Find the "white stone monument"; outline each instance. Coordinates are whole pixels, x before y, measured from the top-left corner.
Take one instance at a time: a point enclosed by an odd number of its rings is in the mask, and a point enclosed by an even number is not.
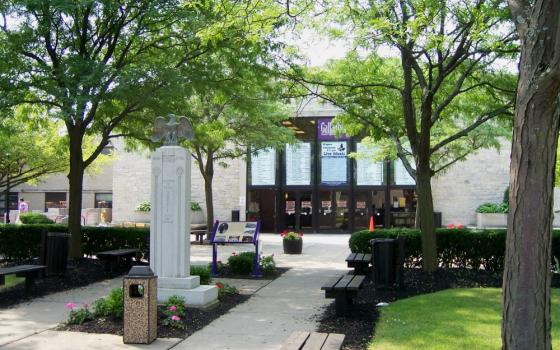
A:
[[[154,141],[165,140],[165,146],[158,148],[152,156],[151,179],[151,214],[150,237],[150,266],[158,277],[157,288],[158,301],[162,302],[174,294],[184,297],[188,305],[206,306],[216,302],[218,294],[217,286],[201,286],[199,276],[190,276],[190,227],[191,173],[191,154],[184,148],[176,145],[178,137],[187,137],[192,134],[192,128],[184,116],[177,122],[172,114],[168,124],[163,117],[159,117],[154,128]]]

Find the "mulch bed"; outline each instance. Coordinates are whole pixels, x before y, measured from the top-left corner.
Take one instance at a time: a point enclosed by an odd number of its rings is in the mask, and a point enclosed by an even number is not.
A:
[[[164,306],[158,306],[158,337],[169,338],[186,338],[226,313],[232,308],[250,298],[250,295],[233,294],[224,296],[219,304],[214,307],[207,309],[188,308],[184,319],[185,329],[181,329],[164,326],[160,323],[166,317],[162,312]],[[123,336],[123,321],[111,317],[106,318],[98,318],[92,321],[86,322],[81,325],[61,325],[56,330],[94,333],[103,333],[119,335]]]
[[[245,274],[242,275],[233,273],[229,270],[227,266],[224,266],[220,272],[219,276],[213,278],[218,281],[220,278],[243,279],[250,279],[253,278]],[[276,271],[264,274],[259,280],[273,280],[279,277],[291,268],[284,267],[276,267]]]
[[[35,280],[35,287],[30,294],[26,294],[24,288],[24,282],[9,288],[0,290],[0,309],[9,308],[19,303],[50,294],[84,286],[107,279],[109,279],[124,275],[129,270],[127,268],[112,272],[105,270],[103,264],[95,259],[84,258],[77,261],[69,261],[66,273],[62,276],[52,276],[45,278]]]
[[[499,288],[502,284],[502,274],[492,273],[481,270],[477,271],[469,269],[440,269],[434,273],[427,273],[417,268],[405,269],[404,275],[405,287],[401,290],[375,290],[374,285],[369,276],[365,280],[364,287],[359,293],[347,315],[340,317],[335,316],[334,301],[326,308],[319,320],[320,324],[319,332],[337,333],[346,334],[342,349],[347,350],[367,349],[367,345],[372,338],[379,315],[376,304],[380,302],[393,302],[397,300],[417,295],[453,288],[494,287]],[[560,278],[555,274],[552,284],[555,287],[560,286]]]

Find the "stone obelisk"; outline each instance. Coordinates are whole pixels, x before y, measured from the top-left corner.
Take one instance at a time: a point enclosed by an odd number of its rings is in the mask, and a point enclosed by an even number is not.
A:
[[[191,155],[186,149],[177,145],[177,139],[181,137],[188,138],[190,124],[183,116],[178,123],[173,115],[168,123],[161,117],[156,120],[153,141],[164,139],[164,146],[157,149],[152,156],[150,248],[150,266],[158,277],[158,301],[162,302],[173,295],[183,296],[189,305],[206,305],[215,302],[217,298],[217,288],[213,286],[200,286],[199,276],[190,276],[190,222],[191,182]]]

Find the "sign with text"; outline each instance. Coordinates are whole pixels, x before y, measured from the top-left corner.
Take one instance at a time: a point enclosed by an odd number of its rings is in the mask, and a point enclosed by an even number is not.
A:
[[[347,182],[347,141],[332,141],[330,142],[321,142],[321,184],[333,185],[344,184]]]
[[[256,155],[251,157],[251,184],[255,186],[270,185],[276,185],[276,151],[272,148],[268,148],[263,150],[259,150]]]
[[[311,144],[307,142],[305,143],[301,143],[294,145],[286,144],[286,185],[311,185]]]
[[[366,145],[362,143],[357,143],[357,153],[360,155],[356,161],[356,167],[357,171],[356,178],[356,184],[359,186],[369,186],[382,185],[384,181],[383,180],[383,162],[377,162],[372,160],[369,156],[375,150],[370,146]]]
[[[319,118],[317,122],[318,140],[345,140],[349,137],[343,133],[337,136],[337,131],[341,130],[342,126],[338,124],[335,124],[332,122],[333,118]]]
[[[223,221],[225,222],[216,221],[214,225],[211,238],[212,248],[212,276],[218,276],[218,254],[217,250],[219,245],[228,244],[253,244],[255,251],[255,258],[253,264],[252,277],[262,277],[259,268],[259,262],[260,258],[259,249],[259,243],[260,221],[240,222]]]
[[[415,181],[410,175],[404,166],[402,161],[400,159],[396,159],[394,162],[394,166],[395,170],[394,169],[395,183],[397,185],[416,185]]]

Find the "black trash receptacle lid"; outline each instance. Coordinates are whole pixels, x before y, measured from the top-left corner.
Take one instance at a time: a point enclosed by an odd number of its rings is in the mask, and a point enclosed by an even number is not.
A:
[[[378,238],[380,239],[372,239],[368,242],[370,242],[370,244],[377,243],[391,243],[396,242],[396,239],[382,238]]]
[[[126,277],[153,277],[155,273],[151,270],[149,266],[133,266],[129,272],[128,273]]]

